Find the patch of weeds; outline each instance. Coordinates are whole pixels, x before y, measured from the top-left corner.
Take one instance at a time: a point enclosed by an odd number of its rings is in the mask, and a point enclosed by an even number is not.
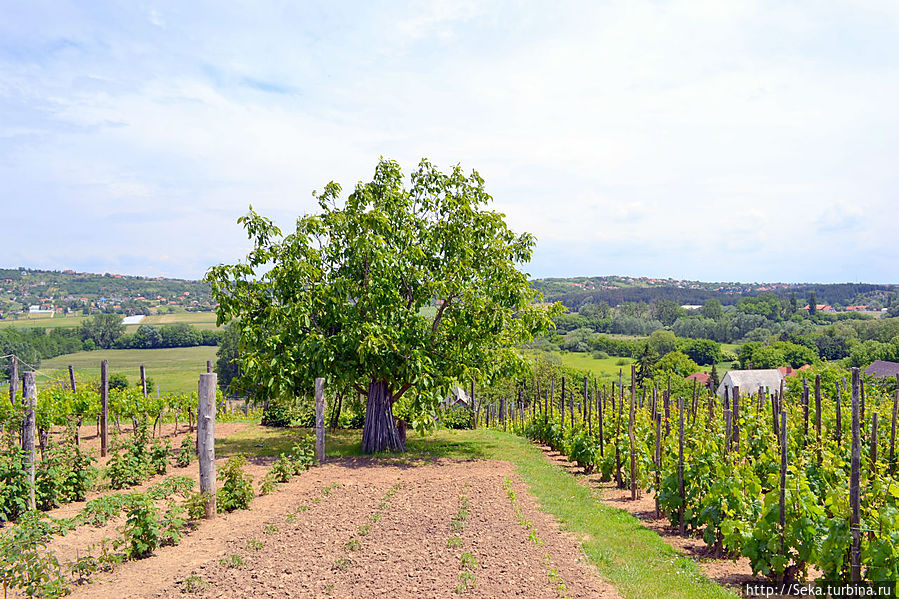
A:
[[[377,513],[372,513],[369,517],[372,522],[377,522],[381,520],[382,516],[381,514],[376,512]]]
[[[277,526],[273,524],[266,524],[263,529],[264,534],[271,535],[275,534],[278,530]]]
[[[541,546],[545,543],[539,536],[533,523],[524,516],[509,478],[506,477],[503,484],[507,491],[507,495],[516,512],[520,525],[528,531],[530,540],[537,546]],[[552,566],[551,558],[549,554],[544,554],[544,566],[547,570],[547,575],[549,582],[555,586],[557,593],[560,598],[567,598],[567,587],[555,567]]]
[[[322,499],[321,497],[315,497],[311,499],[312,504],[313,503],[319,503],[323,500]]]
[[[184,580],[182,593],[195,593],[207,589],[209,584],[203,580],[200,576],[195,575],[191,575]]]
[[[351,538],[344,546],[345,551],[354,551],[358,550],[361,546],[359,539]]]
[[[363,537],[369,534],[371,529],[371,525],[363,525],[358,527],[357,532],[359,536]]]
[[[244,559],[238,554],[232,554],[226,558],[219,559],[219,563],[223,566],[227,568],[242,568],[246,566]]]
[[[341,557],[336,560],[332,566],[332,570],[346,571],[352,566],[352,562],[346,557]]]
[[[263,542],[253,539],[249,539],[246,544],[246,548],[249,550],[260,550],[263,546]]]
[[[389,509],[390,505],[388,502],[382,502],[382,503],[378,505],[378,510],[385,511]]]
[[[285,517],[285,522],[289,524],[292,524],[296,522],[297,518],[298,517],[294,514],[287,514]]]
[[[447,547],[452,548],[461,548],[463,543],[461,538],[458,536],[453,536],[447,540]]]

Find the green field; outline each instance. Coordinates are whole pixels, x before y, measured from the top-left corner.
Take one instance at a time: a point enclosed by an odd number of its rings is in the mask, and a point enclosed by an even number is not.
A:
[[[216,312],[178,312],[169,314],[156,314],[146,316],[139,324],[126,326],[126,333],[134,333],[140,325],[145,324],[157,326],[180,323],[185,323],[199,329],[216,329]]]
[[[0,328],[6,327],[23,328],[54,328],[77,327],[81,326],[86,317],[80,315],[74,316],[69,316],[57,315],[51,318],[45,316],[37,317],[32,317],[22,316],[17,320],[13,320],[8,318],[0,320]]]
[[[215,360],[217,347],[213,346],[140,350],[101,350],[62,355],[52,359],[42,361],[40,371],[57,378],[67,380],[67,368],[70,363],[75,367],[77,374],[83,377],[99,377],[101,360],[108,359],[110,372],[127,375],[130,385],[140,381],[140,364],[146,365],[147,375],[154,384],[158,384],[160,393],[178,393],[196,391],[199,375],[206,371],[206,360]],[[38,377],[39,385],[42,378]]]

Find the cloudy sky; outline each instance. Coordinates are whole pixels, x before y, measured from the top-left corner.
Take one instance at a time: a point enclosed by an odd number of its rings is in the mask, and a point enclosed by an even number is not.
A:
[[[899,282],[899,4],[894,1],[724,2],[500,2],[451,0],[410,2],[55,2],[0,0],[0,265],[200,278],[210,264],[234,261],[246,254],[246,238],[235,221],[251,205],[285,227],[315,206],[310,193],[333,179],[347,188],[371,176],[379,156],[397,159],[408,171],[424,156],[441,166],[478,170],[513,229],[535,233],[539,243],[528,270],[534,277],[616,274],[733,281]]]

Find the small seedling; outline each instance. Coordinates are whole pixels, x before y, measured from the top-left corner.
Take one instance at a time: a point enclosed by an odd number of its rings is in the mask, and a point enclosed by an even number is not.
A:
[[[287,514],[285,518],[286,523],[290,524],[295,523],[297,518],[295,514]]]
[[[373,522],[378,522],[381,518],[382,517],[380,513],[372,513],[370,516],[370,520]]]
[[[371,526],[369,525],[363,525],[358,527],[357,532],[358,536],[365,536],[369,534],[370,532]]]
[[[272,535],[276,533],[278,531],[278,527],[276,525],[272,524],[266,524],[263,529],[264,534]]]
[[[332,567],[332,571],[333,570],[345,571],[351,567],[352,565],[351,561],[348,558],[342,557],[336,560]]]
[[[222,565],[227,568],[242,568],[246,566],[246,564],[242,557],[238,554],[231,554],[229,557],[220,559],[219,562]]]
[[[344,546],[345,551],[355,551],[359,549],[361,545],[358,539],[352,538]]]
[[[260,541],[251,539],[247,541],[246,548],[249,550],[259,550],[263,547],[263,543]]]
[[[309,510],[309,506],[305,505],[299,505],[296,510],[297,514],[298,513],[304,512]]]
[[[461,569],[466,570],[477,568],[478,564],[474,556],[470,552],[466,552],[461,555]]]
[[[187,593],[192,593],[204,590],[209,586],[202,578],[196,575],[191,575],[185,579],[182,592]]]
[[[461,548],[463,543],[462,539],[458,536],[454,536],[447,540],[447,547],[452,548]]]

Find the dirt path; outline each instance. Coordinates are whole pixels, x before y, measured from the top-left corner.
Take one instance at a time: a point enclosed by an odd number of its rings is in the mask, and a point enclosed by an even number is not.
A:
[[[541,449],[550,461],[571,473],[582,483],[592,488],[607,505],[627,511],[639,519],[645,527],[659,534],[664,541],[682,553],[698,562],[703,574],[716,583],[733,588],[738,588],[742,583],[761,580],[753,575],[748,558],[742,557],[735,560],[717,555],[711,550],[701,537],[680,536],[677,527],[671,526],[666,516],[656,517],[654,494],[643,492],[636,501],[631,500],[630,489],[617,489],[614,482],[603,482],[599,474],[584,475],[582,470],[565,456],[543,445]]]
[[[256,498],[251,509],[203,522],[177,546],[161,548],[150,558],[124,564],[111,573],[97,575],[93,583],[75,590],[71,597],[175,597],[188,590],[200,597],[360,597],[439,598],[455,596],[457,591],[473,597],[561,597],[559,582],[564,583],[565,596],[573,598],[616,598],[618,593],[583,558],[577,541],[561,531],[551,516],[539,511],[511,464],[504,462],[439,460],[415,466],[364,459],[334,460],[280,486],[275,494]],[[503,485],[508,478],[524,519],[529,520],[542,544],[536,545],[529,530],[523,527]],[[459,587],[462,571],[470,571],[475,577],[467,587]],[[467,509],[460,526],[451,523],[460,517],[460,506]],[[463,554],[473,557],[463,569]],[[460,539],[452,547],[446,542],[454,536]],[[233,560],[230,567],[219,560]]]

